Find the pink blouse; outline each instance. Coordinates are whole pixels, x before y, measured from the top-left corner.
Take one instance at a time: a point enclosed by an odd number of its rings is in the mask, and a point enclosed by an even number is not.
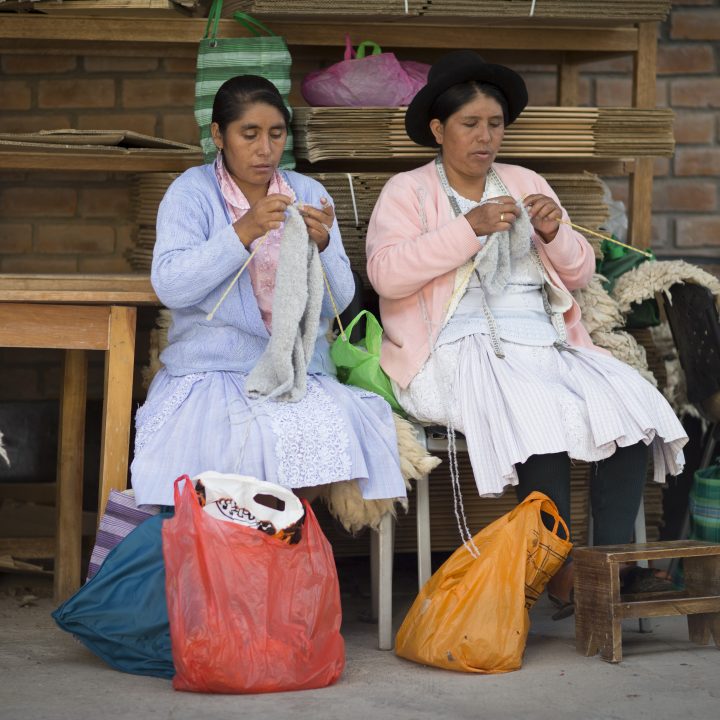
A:
[[[267,329],[271,334],[272,322],[272,308],[275,285],[275,277],[284,226],[270,232],[267,238],[248,266],[253,289],[263,321]],[[215,171],[221,191],[233,221],[236,222],[250,210],[250,204],[243,193],[233,180],[223,163],[222,153],[218,153],[215,163]],[[276,170],[269,185],[268,194],[283,194],[296,201],[295,194],[293,190],[280,174]],[[258,238],[252,242],[249,249],[253,250],[262,238]]]

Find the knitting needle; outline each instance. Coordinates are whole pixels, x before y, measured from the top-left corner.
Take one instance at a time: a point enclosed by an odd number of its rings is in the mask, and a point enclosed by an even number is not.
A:
[[[343,341],[347,341],[347,338],[345,332],[336,303],[329,284],[329,281],[321,262],[320,264],[322,273],[327,291],[332,304],[335,315],[336,320],[337,320],[341,336]]]
[[[651,252],[637,248],[611,237],[574,223],[561,217],[562,218],[553,218],[558,222],[572,227],[576,229],[625,248],[649,258],[654,258]],[[522,199],[523,203],[527,195],[524,195]]]
[[[654,258],[651,252],[637,248],[622,242],[610,236],[605,235],[562,218],[554,218],[559,222],[570,226],[583,232],[588,233],[599,238],[615,244],[643,255],[649,258]]]
[[[212,321],[216,312],[224,301],[232,288],[239,279],[245,269],[262,245],[267,239],[269,235],[267,231],[258,242],[243,265],[233,279],[229,284],[221,297],[216,304],[212,311],[206,316],[206,320]]]

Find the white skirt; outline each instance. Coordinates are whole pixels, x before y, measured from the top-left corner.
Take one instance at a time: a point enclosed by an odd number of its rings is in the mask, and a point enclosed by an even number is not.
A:
[[[466,437],[470,459],[480,496],[498,496],[509,485],[517,485],[516,463],[523,463],[532,455],[565,452],[574,460],[597,461],[613,455],[617,446],[629,446],[642,441],[652,447],[655,481],[664,482],[666,474],[679,475],[684,463],[682,448],[688,440],[684,430],[665,398],[633,368],[609,355],[588,349],[559,350],[551,346],[533,346],[504,342],[505,359],[495,356],[488,335],[475,334],[438,347],[406,390],[395,386],[396,398],[408,414],[425,424],[447,425],[449,420]]]

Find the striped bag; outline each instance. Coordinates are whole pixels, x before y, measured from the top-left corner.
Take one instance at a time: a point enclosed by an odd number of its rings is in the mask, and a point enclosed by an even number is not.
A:
[[[97,573],[110,552],[128,535],[137,527],[146,520],[158,514],[161,510],[160,506],[145,506],[141,509],[136,506],[134,492],[130,490],[123,491],[111,490],[105,511],[99,524],[95,543],[90,560],[87,577],[87,581],[91,580]]]
[[[195,103],[195,116],[200,128],[201,144],[206,162],[212,162],[217,152],[210,133],[213,100],[223,82],[238,75],[249,74],[261,76],[271,81],[277,88],[291,113],[288,98],[291,85],[290,75],[291,57],[284,39],[274,33],[262,23],[244,13],[235,12],[233,18],[245,26],[255,36],[240,38],[217,38],[217,31],[222,9],[222,0],[214,0],[209,13],[205,34],[199,45],[196,68]],[[293,169],[295,164],[291,131],[288,127],[288,138],[279,166],[286,169]]]
[[[711,465],[705,469],[697,471],[694,475],[694,480],[689,499],[689,506],[692,526],[691,537],[694,539],[720,543],[720,465]]]

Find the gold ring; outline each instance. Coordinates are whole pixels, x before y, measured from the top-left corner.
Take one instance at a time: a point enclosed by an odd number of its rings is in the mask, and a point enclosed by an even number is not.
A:
[[[504,213],[501,213],[500,218],[500,222],[504,222]]]

